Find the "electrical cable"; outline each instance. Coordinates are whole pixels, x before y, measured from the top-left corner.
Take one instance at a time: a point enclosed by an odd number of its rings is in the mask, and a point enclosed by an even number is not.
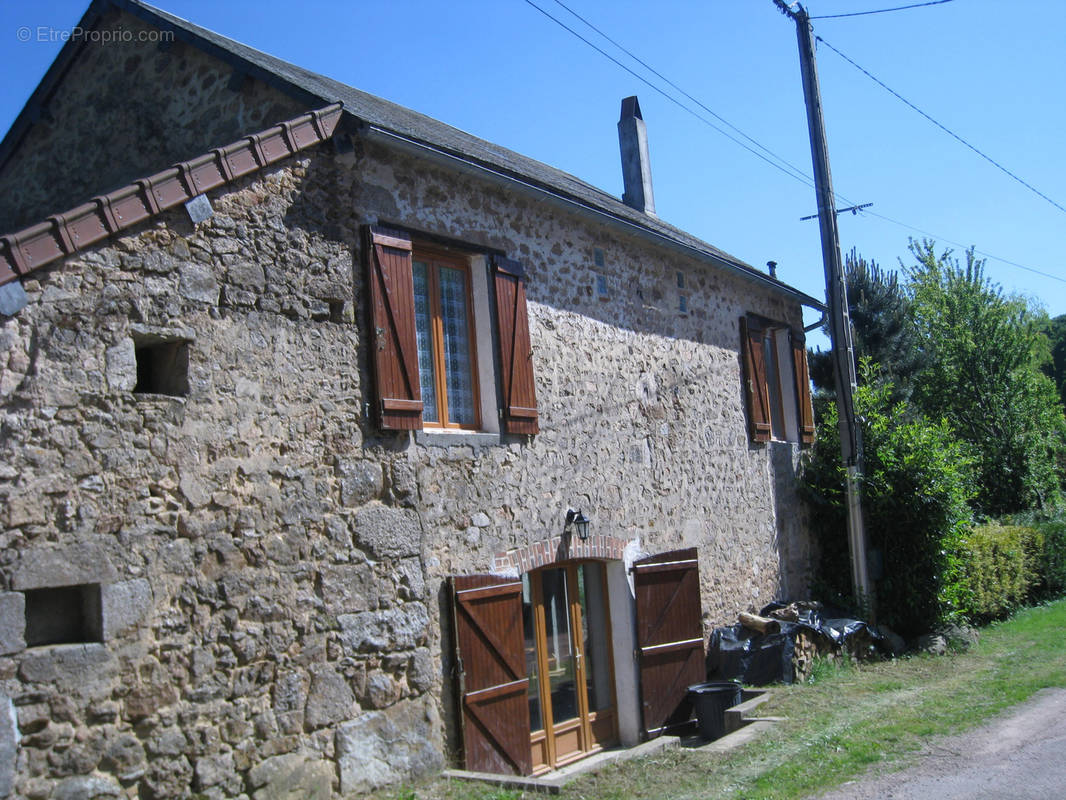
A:
[[[864,209],[859,212],[860,215],[869,215],[921,234],[938,242],[942,242],[966,250],[967,246],[961,243],[894,219],[879,213]],[[1033,268],[975,248],[974,253],[983,257],[1012,266],[1061,283],[1066,283],[1066,278]]]
[[[998,169],[1061,211],[1066,213],[1066,208],[1031,185],[1014,173],[942,124],[912,103],[821,37],[816,35],[815,39],[824,45],[913,110]]]
[[[807,18],[811,20],[820,19],[830,19],[878,14],[943,4],[954,0],[932,0],[927,2],[903,6],[870,11],[846,13],[830,15],[810,16]]]
[[[554,2],[646,69],[708,113],[748,141],[797,173],[803,176],[805,180],[812,180],[803,169],[797,167],[744,132],[679,86],[606,33],[590,21],[559,0],[554,0]]]
[[[526,3],[585,43],[671,102],[765,162],[792,178],[801,182],[809,187],[813,187],[813,180],[802,174],[794,173],[750,147],[684,104],[676,98],[651,82],[580,34],[531,0],[525,0]]]

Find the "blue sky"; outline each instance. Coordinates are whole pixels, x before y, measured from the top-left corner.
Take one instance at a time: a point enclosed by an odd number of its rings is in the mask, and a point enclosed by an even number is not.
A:
[[[817,297],[825,296],[817,221],[799,221],[816,210],[813,189],[741,148],[588,46],[523,0],[392,0],[372,3],[158,0],[166,10],[272,54],[404,105],[567,171],[617,196],[622,192],[616,128],[621,98],[637,93],[648,126],[656,206],[661,217],[757,267],[775,259],[782,279]],[[942,248],[974,245],[989,256],[987,274],[1007,289],[1036,299],[1052,316],[1066,313],[1066,213],[1034,194],[911,110],[823,45],[818,60],[834,184],[842,205],[873,202],[872,213],[841,216],[841,245],[891,268],[907,257],[907,238],[932,234]],[[1066,161],[1062,147],[1066,120],[1066,14],[1049,0],[955,0],[909,11],[813,21],[818,35],[920,108],[1061,205],[1066,207]],[[748,136],[809,176],[811,167],[794,25],[767,0],[610,0],[564,0],[568,6]],[[61,46],[38,30],[66,31],[76,24],[88,2],[62,0],[36,5],[0,2],[0,50],[7,66],[0,90],[0,126],[6,131]],[[696,107],[551,0],[533,1],[686,104]],[[917,0],[810,0],[811,17],[905,5]],[[1058,278],[1045,277],[997,259],[1005,259]],[[32,29],[30,41],[20,41],[19,28]]]

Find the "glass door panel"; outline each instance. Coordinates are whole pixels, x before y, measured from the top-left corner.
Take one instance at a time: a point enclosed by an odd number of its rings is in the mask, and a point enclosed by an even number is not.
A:
[[[602,564],[590,562],[578,567],[578,581],[583,633],[585,665],[585,679],[589,710],[595,712],[613,707],[613,694],[607,636],[608,626],[606,599],[604,595],[604,578]]]
[[[542,572],[542,587],[545,616],[545,635],[546,639],[548,687],[551,703],[552,720],[554,725],[578,717],[575,653],[573,644],[565,569],[549,569]]]
[[[536,642],[535,615],[529,573],[522,575],[522,585],[524,644],[526,669],[526,673],[529,679],[528,690],[528,696],[531,732],[543,730],[543,715],[541,709],[539,670]]]

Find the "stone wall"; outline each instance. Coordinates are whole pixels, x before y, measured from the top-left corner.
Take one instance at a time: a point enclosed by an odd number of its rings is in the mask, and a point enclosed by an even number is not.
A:
[[[799,325],[799,308],[755,285],[471,177],[458,177],[417,159],[362,143],[344,157],[325,146],[212,195],[216,215],[195,228],[179,210],[25,281],[31,305],[0,326],[0,619],[0,692],[13,702],[20,734],[15,794],[33,799],[88,787],[100,794],[133,788],[145,797],[266,797],[298,784],[311,796],[362,790],[439,769],[456,745],[448,711],[453,698],[446,576],[493,570],[495,556],[558,538],[567,507],[583,508],[595,533],[654,552],[694,545],[698,550],[707,630],[776,597],[786,579],[795,597],[804,589],[807,543],[791,481],[796,447],[749,445],[741,389],[738,319],[748,311]],[[369,400],[359,226],[379,220],[505,253],[526,263],[541,432],[537,437],[473,438],[380,433],[365,412]],[[99,587],[97,642],[27,647],[32,592],[71,585]],[[136,393],[138,348],[161,341],[185,343],[189,390],[184,398]],[[607,298],[596,292],[596,273],[607,278]]]
[[[439,767],[443,751],[438,706],[448,659],[442,635],[443,579],[450,574],[491,570],[495,553],[556,537],[566,507],[582,505],[598,532],[639,541],[647,551],[699,546],[708,623],[765,603],[778,591],[782,550],[778,509],[792,502],[765,449],[748,446],[741,403],[737,319],[748,310],[787,320],[791,310],[735,281],[556,215],[531,213],[531,204],[380,151],[341,160],[323,150],[215,198],[216,216],[195,229],[177,213],[26,283],[33,303],[0,333],[3,401],[4,587],[13,601],[28,587],[103,584],[103,643],[22,650],[16,638],[2,667],[4,691],[15,700],[23,739],[19,772],[25,796],[46,796],[56,778],[99,772],[142,784],[154,796],[176,796],[191,786],[210,795],[255,788],[254,765],[333,774],[323,759],[339,758],[341,788],[370,788],[377,773],[344,768],[380,746],[380,726],[416,735],[380,754],[382,778]],[[404,435],[379,435],[364,415],[366,355],[360,347],[362,293],[358,280],[358,224],[378,217],[525,255],[543,432],[538,437],[488,447],[415,445]],[[136,343],[149,336],[190,342],[189,395],[185,398],[134,395]],[[592,246],[603,248],[614,294],[606,301],[590,296]],[[689,275],[689,315],[678,314],[670,291],[679,270]]]
[[[426,566],[431,579],[486,566],[491,553],[557,536],[566,507],[583,507],[599,532],[627,539],[639,537],[650,552],[699,545],[707,621],[732,621],[737,611],[767,602],[778,591],[782,552],[797,589],[803,588],[806,548],[804,527],[790,478],[797,453],[794,446],[755,447],[749,444],[741,381],[739,318],[749,312],[798,326],[800,307],[740,279],[556,211],[550,206],[367,147],[337,182],[337,197],[351,196],[349,228],[378,218],[483,247],[495,247],[523,260],[528,271],[531,324],[542,432],[531,442],[473,451],[468,448],[408,450],[419,478],[422,520],[442,544]],[[607,277],[608,298],[602,299],[596,290],[596,274]],[[490,524],[471,526],[472,509],[483,511]],[[681,293],[686,294],[688,313],[678,311]],[[596,248],[602,250],[604,267],[594,265]]]
[[[429,603],[422,565],[422,538],[410,491],[393,480],[392,454],[364,452],[358,327],[354,323],[351,242],[328,241],[284,220],[305,166],[290,165],[215,201],[220,212],[198,232],[177,214],[26,283],[33,303],[2,329],[4,553],[4,597],[20,598],[26,588],[102,583],[104,642],[24,649],[14,636],[2,665],[2,691],[15,701],[21,734],[18,794],[47,797],[58,780],[80,776],[142,787],[147,796],[232,796],[262,781],[287,781],[293,772],[324,776],[327,796],[337,777],[324,758],[363,759],[383,723],[404,729],[387,756],[415,773],[440,767],[442,748],[438,710],[429,692],[440,693],[428,631]],[[189,393],[183,398],[134,394],[136,343],[148,337],[189,341]],[[384,723],[370,712],[390,709]]]

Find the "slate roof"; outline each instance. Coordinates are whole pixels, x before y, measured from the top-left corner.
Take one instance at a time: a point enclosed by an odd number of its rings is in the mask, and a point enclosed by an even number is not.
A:
[[[137,0],[94,0],[83,18],[82,25],[87,27],[109,6],[123,10],[160,29],[174,31],[175,37],[215,56],[315,109],[339,101],[345,113],[363,126],[451,156],[466,163],[515,180],[604,215],[631,230],[645,234],[783,294],[807,306],[822,309],[822,303],[680,229],[626,206],[621,200],[565,172],[472,135],[420,113],[284,61]],[[16,146],[20,128],[28,124],[33,97],[0,146],[0,164]],[[37,92],[48,92],[48,83],[61,79],[65,53],[61,53]]]

